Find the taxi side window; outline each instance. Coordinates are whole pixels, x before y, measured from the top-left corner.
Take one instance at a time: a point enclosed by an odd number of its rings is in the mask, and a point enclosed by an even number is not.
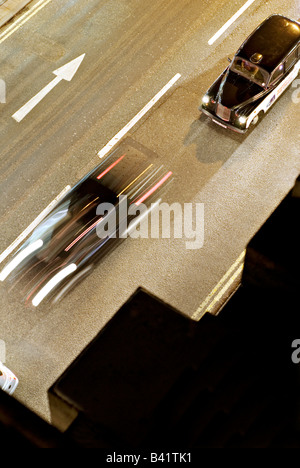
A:
[[[272,76],[271,82],[272,82],[276,81],[279,77],[283,75],[284,67],[282,63],[281,65],[276,68],[273,73]]]
[[[296,60],[297,56],[297,49],[295,49],[287,58],[285,62],[285,69],[286,71],[289,70]]]

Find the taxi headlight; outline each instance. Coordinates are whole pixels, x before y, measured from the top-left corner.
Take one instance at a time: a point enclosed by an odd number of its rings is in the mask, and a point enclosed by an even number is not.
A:
[[[247,118],[244,116],[240,116],[238,119],[239,123],[242,125],[244,125],[246,122]]]

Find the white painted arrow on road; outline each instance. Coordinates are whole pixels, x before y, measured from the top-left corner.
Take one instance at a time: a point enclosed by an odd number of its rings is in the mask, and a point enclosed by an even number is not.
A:
[[[25,104],[15,113],[11,116],[19,123],[41,100],[62,80],[71,81],[73,77],[78,69],[85,55],[86,54],[82,54],[82,55],[71,61],[53,72],[57,76],[38,93]]]

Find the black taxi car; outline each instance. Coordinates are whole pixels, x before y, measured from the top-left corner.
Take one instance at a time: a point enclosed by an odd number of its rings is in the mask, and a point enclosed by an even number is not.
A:
[[[245,133],[251,125],[255,125],[271,106],[298,75],[300,67],[300,23],[278,14],[273,14],[267,18],[251,33],[238,50],[228,66],[208,90],[202,99],[202,104],[199,109],[216,123],[226,128],[230,128],[240,133]]]

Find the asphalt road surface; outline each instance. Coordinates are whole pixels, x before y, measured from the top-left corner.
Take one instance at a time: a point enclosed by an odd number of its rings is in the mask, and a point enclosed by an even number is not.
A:
[[[169,0],[162,2],[158,0],[47,0],[33,2],[0,32],[1,59],[0,84],[0,129],[1,141],[0,164],[0,253],[5,251],[66,186],[72,185],[99,162],[99,153],[118,132],[127,128],[121,139],[142,149],[174,174],[174,181],[164,198],[164,202],[199,204],[205,212],[198,229],[202,235],[198,248],[187,249],[186,239],[128,239],[96,268],[91,275],[59,304],[29,310],[2,287],[0,308],[2,345],[5,345],[6,365],[17,374],[20,382],[14,396],[44,418],[50,419],[46,390],[140,285],[187,315],[197,319],[207,310],[213,311],[213,304],[222,298],[221,292],[238,280],[247,243],[290,189],[300,171],[299,144],[299,105],[294,98],[297,88],[289,88],[276,103],[258,126],[245,135],[227,131],[209,121],[198,110],[202,95],[224,68],[246,36],[269,14],[280,13],[296,19],[300,19],[300,9],[298,0],[256,0],[209,46],[208,41],[244,4],[244,0]],[[62,80],[34,106],[20,122],[11,117],[55,78],[52,72],[83,54],[83,60],[71,81]],[[133,126],[126,126],[178,72],[181,76]]]

